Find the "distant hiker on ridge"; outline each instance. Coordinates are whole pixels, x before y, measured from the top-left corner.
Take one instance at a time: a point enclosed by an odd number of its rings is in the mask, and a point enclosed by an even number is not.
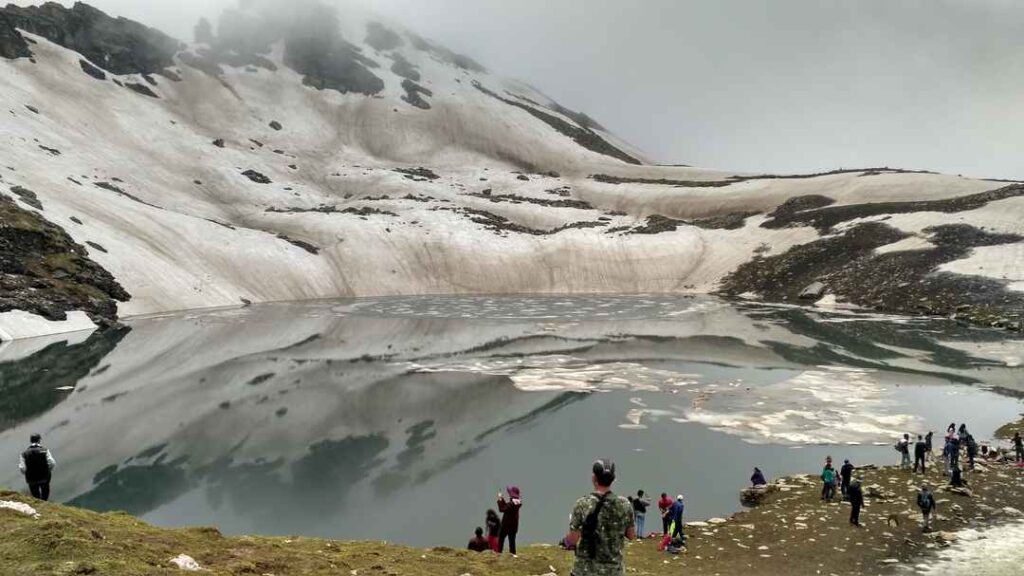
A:
[[[30,445],[20,456],[19,469],[24,476],[33,497],[45,501],[49,499],[51,476],[56,464],[55,460],[49,450],[41,444],[41,435],[33,433],[30,437]]]
[[[625,539],[634,539],[636,535],[634,524],[634,511],[627,500],[612,493],[611,488],[616,476],[615,465],[609,459],[595,461],[592,467],[592,477],[593,493],[577,500],[570,518],[569,532],[563,540],[568,546],[575,546],[575,561],[571,572],[572,576],[624,576],[625,570],[623,551]]]

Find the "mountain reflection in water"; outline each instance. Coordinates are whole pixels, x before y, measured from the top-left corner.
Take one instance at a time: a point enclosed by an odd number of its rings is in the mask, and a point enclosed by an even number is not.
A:
[[[756,464],[771,475],[814,471],[826,452],[862,462],[892,459],[891,440],[897,433],[944,429],[949,421],[967,421],[980,439],[1019,414],[1019,399],[992,391],[1020,392],[1022,343],[1002,333],[963,327],[949,321],[886,317],[725,302],[712,297],[418,297],[271,305],[133,320],[129,329],[47,343],[18,342],[0,349],[0,461],[13,461],[31,432],[41,432],[58,459],[54,498],[97,510],[125,510],[160,525],[213,524],[230,533],[302,534],[460,546],[482,519],[497,490],[511,483],[524,487],[523,541],[554,540],[562,531],[572,498],[587,490],[589,461],[603,455],[620,463],[619,491],[686,492],[693,517],[727,514],[737,508],[736,494]],[[16,470],[0,469],[0,484],[22,487]]]

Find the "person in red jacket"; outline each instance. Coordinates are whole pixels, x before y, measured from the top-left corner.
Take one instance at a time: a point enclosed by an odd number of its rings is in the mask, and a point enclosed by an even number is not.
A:
[[[492,509],[488,509],[486,513],[486,519],[485,519],[487,538],[491,550],[497,553],[501,521],[496,511]]]
[[[522,506],[519,487],[514,486],[510,486],[506,489],[509,497],[508,501],[499,491],[497,503],[499,511],[503,514],[499,533],[498,552],[501,553],[504,551],[504,545],[507,537],[509,544],[509,550],[512,555],[516,555],[516,538],[519,528],[520,510]]]
[[[663,525],[663,536],[667,536],[671,523],[671,519],[668,514],[668,510],[673,504],[673,500],[668,497],[667,493],[662,493],[660,498],[657,503],[658,507],[660,511]]]

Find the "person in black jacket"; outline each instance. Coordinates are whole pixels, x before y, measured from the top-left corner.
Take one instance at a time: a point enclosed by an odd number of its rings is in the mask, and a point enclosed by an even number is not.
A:
[[[859,518],[860,512],[864,502],[864,498],[860,479],[856,479],[850,484],[847,490],[847,496],[851,505],[850,524],[854,526],[860,526]]]
[[[483,527],[477,527],[475,530],[475,536],[469,542],[467,546],[468,550],[476,552],[484,552],[490,550],[490,546],[488,540],[483,536],[484,532]]]
[[[927,532],[931,530],[931,516],[936,508],[936,502],[934,497],[927,485],[922,485],[917,497],[917,503],[922,513],[923,519],[923,531]]]
[[[917,472],[920,466],[920,473],[925,474],[925,455],[927,451],[927,445],[922,436],[918,435],[914,448],[914,454],[915,458],[914,462],[913,471]]]
[[[38,433],[30,436],[30,446],[21,454],[19,469],[25,478],[33,497],[44,501],[49,499],[51,476],[56,463],[50,451],[41,444],[41,437]]]
[[[854,467],[847,458],[840,470],[841,486],[841,493],[843,500],[848,500],[848,491],[850,487],[852,474]]]

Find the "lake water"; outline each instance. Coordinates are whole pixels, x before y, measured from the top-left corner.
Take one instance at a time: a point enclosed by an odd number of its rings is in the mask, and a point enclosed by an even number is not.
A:
[[[860,463],[896,461],[891,445],[900,433],[944,430],[949,421],[965,421],[980,440],[1021,413],[1023,343],[1003,333],[960,326],[950,321],[899,318],[721,301],[702,297],[418,297],[271,305],[135,319],[122,331],[5,344],[0,350],[0,463],[0,485],[24,488],[13,464],[31,432],[40,432],[58,460],[53,499],[100,510],[126,510],[160,526],[213,525],[227,533],[298,534],[347,539],[384,539],[416,545],[464,545],[499,489],[514,483],[524,491],[521,542],[553,542],[563,533],[572,502],[589,490],[589,464],[597,457],[613,458],[619,468],[619,492],[685,493],[689,519],[728,515],[739,508],[738,495],[756,464],[770,476],[818,471],[825,454]]]

